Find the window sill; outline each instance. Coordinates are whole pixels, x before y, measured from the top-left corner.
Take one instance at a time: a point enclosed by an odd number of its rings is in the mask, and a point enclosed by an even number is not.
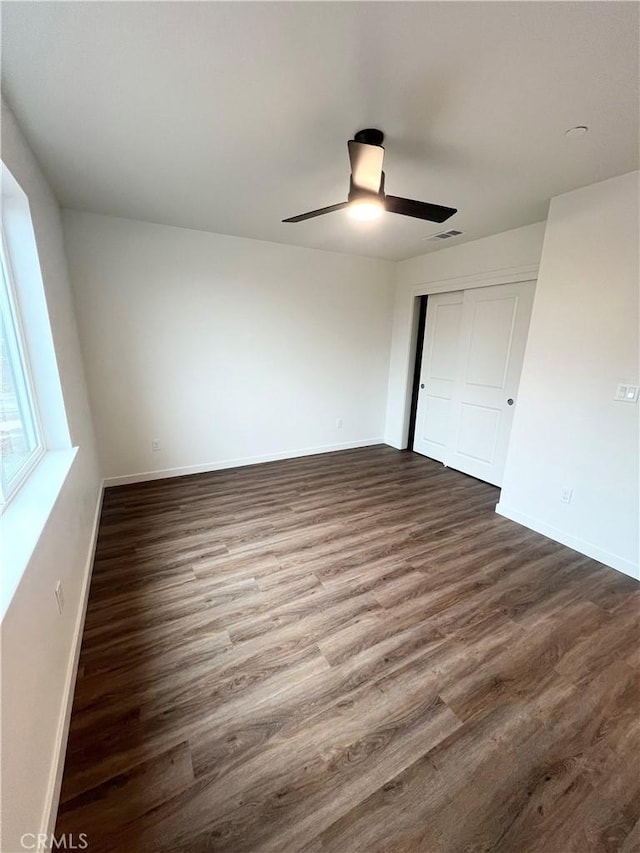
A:
[[[6,613],[39,540],[76,457],[78,448],[47,452],[6,507],[0,519],[0,529],[2,544],[3,577],[0,602],[2,619]]]

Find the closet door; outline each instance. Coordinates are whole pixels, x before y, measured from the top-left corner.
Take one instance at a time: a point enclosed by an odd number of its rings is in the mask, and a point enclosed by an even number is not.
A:
[[[463,472],[496,485],[501,485],[518,390],[534,294],[535,281],[466,290],[465,292],[429,297],[423,359],[424,368],[419,395],[414,449]],[[437,316],[446,305],[449,311],[448,323]],[[431,329],[429,322],[429,304],[436,299]],[[446,372],[447,380],[432,379]]]
[[[517,397],[534,295],[535,282],[522,282],[465,291],[460,334],[459,365],[453,390],[452,417],[455,425],[445,464],[495,485],[501,486]]]
[[[422,361],[413,450],[443,463],[454,425],[452,415],[452,402],[459,361],[460,329],[463,305],[463,292],[455,292],[428,296]]]

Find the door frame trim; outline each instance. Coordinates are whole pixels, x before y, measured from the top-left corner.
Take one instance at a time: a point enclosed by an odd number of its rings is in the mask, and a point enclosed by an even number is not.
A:
[[[417,297],[437,293],[485,287],[538,279],[539,267],[538,263],[517,267],[500,269],[474,274],[420,283],[413,286],[411,293],[412,297]]]

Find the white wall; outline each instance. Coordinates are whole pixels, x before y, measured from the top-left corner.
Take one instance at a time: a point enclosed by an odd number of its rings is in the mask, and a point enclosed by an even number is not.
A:
[[[391,263],[387,262],[65,210],[64,229],[93,412],[104,473],[110,479],[189,472],[383,441],[391,328]],[[153,438],[160,439],[161,451],[151,452]]]
[[[58,207],[10,111],[2,104],[2,158],[28,197],[30,205],[55,350],[71,438],[79,450],[47,524],[2,622],[2,850],[19,850],[21,833],[46,831],[51,809],[55,819],[61,755],[59,750],[65,739],[64,722],[75,677],[74,656],[82,618],[94,524],[101,490],[101,486],[68,276]],[[66,601],[63,615],[57,613],[53,587],[59,578],[63,583]]]
[[[563,195],[552,201],[545,236],[536,295],[499,510],[503,514],[638,578],[638,448],[639,434],[638,405],[613,401],[617,383],[638,383],[639,173],[634,172]],[[573,488],[573,498],[569,505],[559,502],[562,488]]]
[[[407,447],[408,423],[412,381],[415,358],[415,335],[417,323],[416,293],[436,288],[443,291],[456,290],[479,285],[484,279],[496,284],[501,280],[513,280],[514,275],[521,280],[536,278],[544,233],[544,223],[537,223],[478,240],[443,249],[398,263],[395,272],[395,299],[385,434],[385,441],[395,448]]]

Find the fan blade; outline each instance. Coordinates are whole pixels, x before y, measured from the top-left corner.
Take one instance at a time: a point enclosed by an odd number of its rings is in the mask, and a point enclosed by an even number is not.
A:
[[[353,186],[358,189],[373,193],[378,193],[380,189],[384,153],[384,149],[380,146],[357,142],[349,139],[348,146]]]
[[[385,200],[385,209],[389,212],[399,214],[433,222],[442,223],[456,213],[457,209],[429,203],[422,202],[404,198],[386,195]]]
[[[283,220],[282,221],[283,223],[298,222],[326,214],[343,208],[347,206],[349,202],[344,202],[302,214]]]

